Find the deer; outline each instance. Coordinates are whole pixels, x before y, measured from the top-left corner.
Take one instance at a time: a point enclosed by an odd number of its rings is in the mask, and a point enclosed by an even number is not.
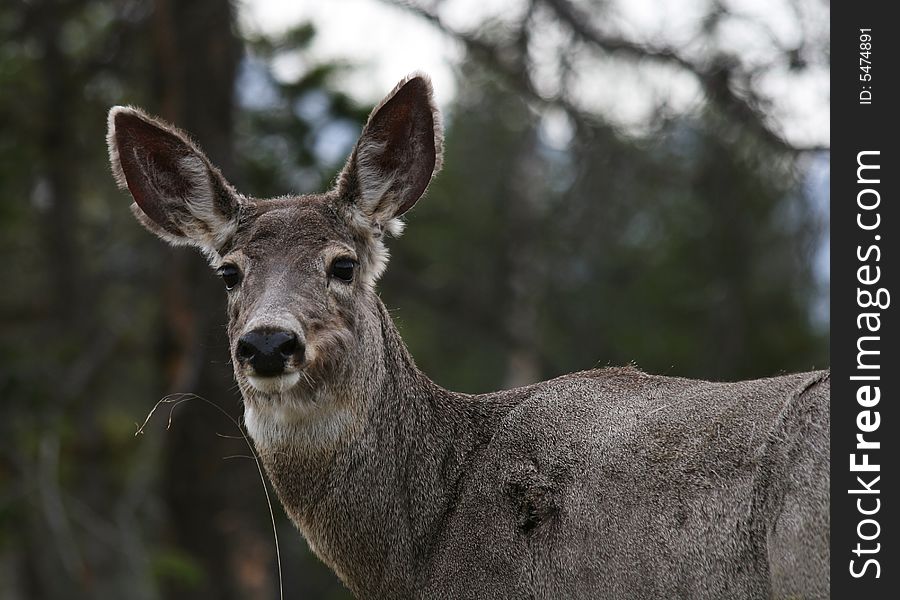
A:
[[[401,234],[404,215],[418,202],[442,166],[443,130],[428,76],[413,72],[374,108],[333,188],[325,193],[261,199],[239,193],[184,132],[134,107],[115,106],[109,111],[107,139],[112,170],[119,187],[131,193],[133,214],[143,226],[170,244],[192,246],[203,252],[227,289],[228,338],[235,379],[242,395],[245,427],[284,509],[311,549],[358,598],[827,598],[829,593],[829,370],[726,383],[647,374],[633,366],[597,368],[514,389],[472,396],[443,389],[418,369],[375,287],[388,262],[387,237]]]

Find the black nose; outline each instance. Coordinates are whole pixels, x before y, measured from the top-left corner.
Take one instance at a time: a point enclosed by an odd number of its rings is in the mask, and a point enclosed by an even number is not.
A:
[[[283,373],[286,362],[293,355],[298,354],[302,356],[304,349],[296,334],[287,331],[262,329],[252,331],[242,336],[238,341],[236,352],[237,359],[242,364],[250,364],[259,376],[275,376]]]

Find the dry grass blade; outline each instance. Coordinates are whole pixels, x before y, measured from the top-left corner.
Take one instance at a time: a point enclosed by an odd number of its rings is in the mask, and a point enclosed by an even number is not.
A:
[[[159,400],[149,412],[143,423],[137,427],[135,437],[143,434],[145,428],[154,414],[162,404],[171,404],[166,429],[171,428],[175,408],[182,403],[192,400],[200,400],[214,408],[232,422],[239,432],[241,436],[223,436],[243,439],[250,452],[249,456],[243,455],[224,457],[227,458],[251,458],[255,462],[264,493],[268,508],[272,529],[276,555],[279,586],[279,600],[284,600],[282,566],[279,541],[273,507],[261,463],[255,449],[241,423],[217,404],[206,398],[190,393],[180,393],[167,396]]]

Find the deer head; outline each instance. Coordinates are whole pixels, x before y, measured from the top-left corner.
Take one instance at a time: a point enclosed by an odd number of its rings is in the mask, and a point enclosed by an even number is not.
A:
[[[378,322],[374,286],[387,264],[386,234],[398,235],[402,229],[400,217],[416,203],[441,165],[442,132],[428,77],[416,73],[403,81],[374,109],[334,188],[324,194],[258,199],[238,193],[186,134],[132,107],[115,107],[109,112],[108,143],[113,171],[120,186],[132,193],[134,214],[146,228],[172,244],[199,247],[223,281],[228,298],[228,330],[234,373],[246,402],[248,425],[254,434],[252,419],[267,411],[277,411],[280,418],[349,409],[327,404],[347,395],[332,393],[354,382],[365,384],[367,363],[377,358],[376,349],[366,347],[365,339]],[[255,438],[265,435],[260,425]]]

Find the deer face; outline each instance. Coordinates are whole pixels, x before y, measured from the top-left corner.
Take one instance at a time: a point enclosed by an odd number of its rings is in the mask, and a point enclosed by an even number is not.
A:
[[[237,379],[247,397],[285,393],[298,384],[307,387],[330,382],[336,377],[354,340],[358,338],[357,323],[365,318],[370,302],[372,279],[370,266],[362,263],[368,241],[355,235],[350,223],[350,213],[333,194],[253,203],[247,209],[252,215],[244,226],[239,226],[234,245],[212,264],[222,278],[229,301],[229,335],[232,359]]]
[[[388,263],[384,236],[401,233],[400,217],[416,203],[441,165],[441,130],[428,79],[416,74],[402,82],[372,113],[334,189],[324,194],[261,200],[239,194],[184,133],[133,108],[116,107],[110,111],[108,140],[113,171],[121,187],[130,190],[134,200],[132,209],[141,224],[170,243],[196,246],[206,254],[227,292],[230,348],[236,378],[248,403],[264,403],[287,399],[298,402],[319,397],[319,393],[341,379],[361,353],[357,352],[361,326],[375,318],[374,285]]]

